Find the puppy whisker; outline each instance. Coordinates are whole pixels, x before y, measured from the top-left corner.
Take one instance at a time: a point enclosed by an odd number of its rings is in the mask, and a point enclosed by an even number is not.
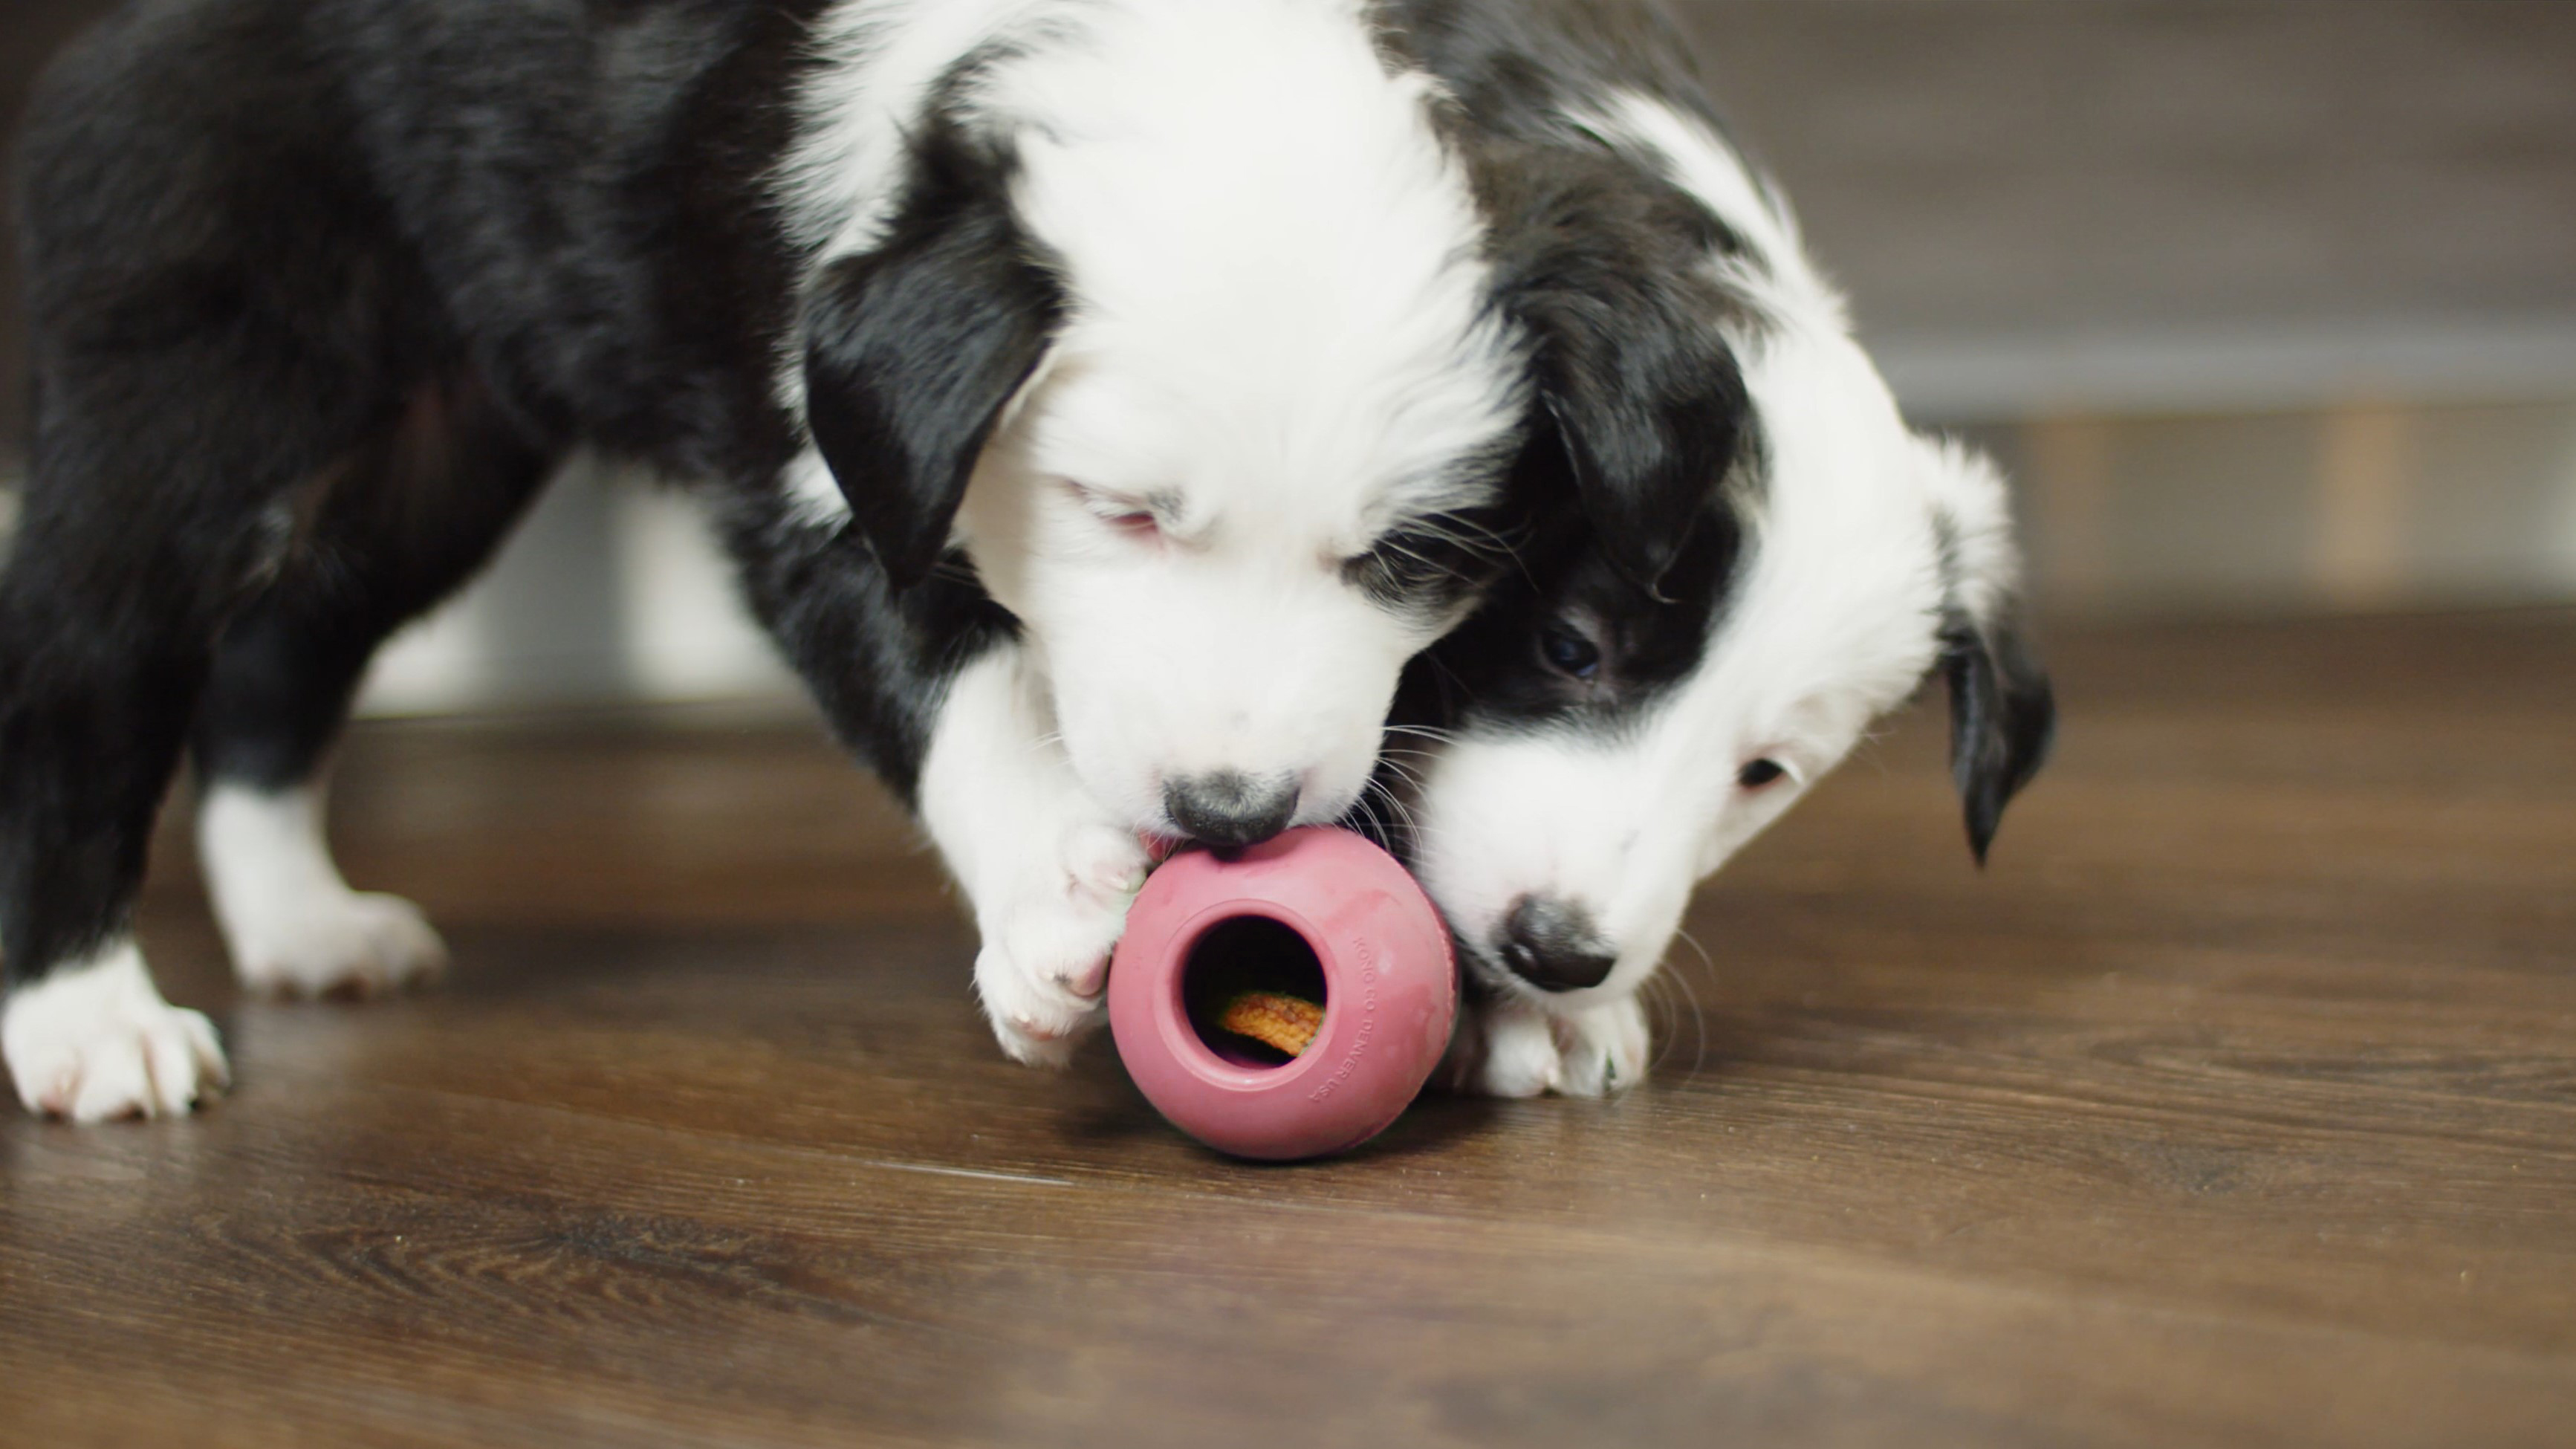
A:
[[[1688,1002],[1697,1037],[1694,1059],[1688,1077],[1695,1078],[1705,1065],[1708,1048],[1708,1040],[1705,1013],[1686,972],[1669,970],[1662,973]],[[1678,928],[1675,935],[1695,953],[1713,981],[1716,971],[1713,960],[1707,951],[1686,928]]]

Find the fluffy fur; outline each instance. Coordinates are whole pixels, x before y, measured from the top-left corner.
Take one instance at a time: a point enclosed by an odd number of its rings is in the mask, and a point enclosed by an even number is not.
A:
[[[330,866],[315,817],[323,758],[374,645],[477,568],[566,452],[585,445],[706,488],[756,608],[848,742],[923,807],[987,935],[978,978],[1006,1047],[1040,1058],[1081,1022],[1146,829],[1238,842],[1344,811],[1365,783],[1401,664],[1465,613],[1492,572],[1514,464],[1544,388],[1542,288],[1500,248],[1438,88],[1386,51],[1384,26],[1354,0],[634,0],[145,0],[58,62],[31,113],[23,174],[38,414],[26,508],[0,596],[0,944],[10,978],[8,1057],[19,1079],[115,1046],[54,1001],[135,1017],[137,992],[44,993],[53,972],[100,960],[136,976],[128,922],[152,812],[190,749],[214,804],[204,827],[221,914],[246,975],[286,990],[397,983],[435,962],[435,938],[398,902],[351,893]],[[1673,439],[1618,439],[1596,494],[1667,483]],[[122,1107],[169,1109],[215,1078],[217,1056],[155,1053],[175,1073]]]
[[[236,961],[255,983],[300,992],[395,984],[435,964],[436,939],[406,906],[348,890],[320,838],[321,764],[375,644],[477,568],[569,449],[587,445],[705,488],[754,606],[844,739],[922,810],[983,930],[976,985],[1006,1050],[1050,1062],[1096,1019],[1101,966],[1143,865],[1139,829],[1236,844],[1347,809],[1363,790],[1397,672],[1507,575],[1507,591],[1415,674],[1396,710],[1454,741],[1418,771],[1416,856],[1490,998],[1459,1034],[1461,1072],[1492,1091],[1597,1091],[1634,1079],[1645,1046],[1633,998],[1695,881],[1771,817],[1936,659],[1950,676],[1976,845],[2045,744],[2047,702],[2014,637],[2000,487],[1976,462],[1909,438],[1764,187],[1709,123],[1672,36],[1639,6],[1524,0],[145,0],[58,63],[31,114],[23,174],[38,430],[16,551],[0,584],[0,1039],[24,1101],[75,1118],[181,1110],[225,1076],[210,1027],[157,997],[129,929],[152,814],[184,753],[206,782],[209,870]]]
[[[1703,208],[1714,225],[1695,267],[1720,300],[1687,325],[1723,344],[1742,369],[1745,411],[1735,455],[1699,479],[1696,499],[1664,516],[1676,544],[1667,568],[1648,578],[1577,529],[1530,555],[1516,585],[1417,669],[1393,755],[1405,799],[1391,812],[1426,888],[1451,920],[1481,999],[1453,1047],[1452,1072],[1463,1084],[1500,1094],[1597,1093],[1641,1078],[1647,1041],[1636,993],[1665,956],[1694,888],[1845,757],[1874,718],[1907,698],[1937,665],[1951,683],[1957,765],[1972,847],[1982,859],[2003,806],[2044,757],[2053,711],[2045,679],[2029,663],[2014,628],[2015,571],[2004,486],[1991,467],[1962,448],[1912,434],[1846,324],[1841,302],[1805,258],[1787,211],[1697,105],[1617,84],[1560,94],[1558,112]]]
[[[85,958],[59,963],[45,978],[16,990],[0,1028],[0,1050],[5,1050],[19,1098],[28,1110],[85,1123],[129,1116],[185,1115],[204,1093],[222,1088],[228,1069],[212,1025],[201,1013],[169,1005],[159,994],[133,941],[122,938],[109,941]]]
[[[265,792],[233,779],[214,782],[198,804],[197,849],[217,920],[240,980],[256,991],[289,997],[364,996],[398,990],[437,973],[446,963],[445,946],[416,907],[399,897],[351,890],[327,848],[319,790],[309,784]]]

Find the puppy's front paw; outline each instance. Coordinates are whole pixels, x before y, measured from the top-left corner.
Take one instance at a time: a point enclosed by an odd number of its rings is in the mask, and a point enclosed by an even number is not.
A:
[[[118,946],[94,964],[65,966],[11,996],[0,1022],[0,1046],[22,1103],[31,1111],[87,1123],[129,1116],[185,1115],[204,1094],[226,1085],[229,1071],[213,1027],[203,1014],[169,1005],[159,994],[131,943]]]
[[[1126,912],[1151,863],[1134,837],[1109,826],[1086,822],[1063,831],[1052,854],[1031,862],[1006,900],[978,902],[983,944],[976,963],[976,987],[985,1012],[1005,1053],[1029,1065],[1063,1066],[1080,1038],[1099,1025],[1110,954],[1124,928]]]
[[[295,997],[374,996],[398,990],[436,975],[446,964],[445,945],[420,911],[409,901],[389,894],[337,891],[294,902],[292,908],[239,924],[230,934],[237,974],[246,987],[269,994]]]
[[[1554,1089],[1562,1095],[1598,1097],[1639,1085],[1650,1061],[1651,1038],[1644,1005],[1633,996],[1571,1016],[1555,1018],[1550,1024],[1559,1063]]]
[[[1518,1001],[1496,1000],[1466,1008],[1446,1062],[1446,1076],[1458,1089],[1500,1097],[1529,1097],[1548,1093],[1595,1097],[1636,1085],[1645,1075],[1651,1040],[1643,1006],[1632,997],[1569,1015],[1557,1015]]]

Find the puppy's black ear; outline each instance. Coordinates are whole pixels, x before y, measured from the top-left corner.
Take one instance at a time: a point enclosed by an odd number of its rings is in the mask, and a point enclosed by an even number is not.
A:
[[[1532,335],[1537,391],[1566,448],[1583,510],[1609,557],[1632,580],[1652,593],[1687,542],[1690,528],[1733,465],[1747,424],[1748,395],[1738,363],[1717,325],[1737,307],[1709,277],[1709,257],[1734,243],[1706,211],[1676,188],[1592,158],[1521,154],[1519,165],[1482,167],[1486,203],[1493,219],[1499,304]]]
[[[1588,321],[1563,331],[1583,333],[1581,341],[1559,344],[1557,365],[1543,370],[1543,397],[1565,443],[1587,520],[1621,573],[1660,598],[1660,584],[1688,541],[1692,526],[1733,465],[1746,408],[1742,379],[1726,349],[1678,347],[1642,328],[1620,339],[1615,328]]]
[[[1979,626],[1962,613],[1954,613],[1942,633],[1942,668],[1947,680],[1950,700],[1953,776],[1962,800],[1969,844],[1982,866],[2007,802],[2031,780],[2044,762],[2054,737],[2055,709],[2051,682],[2030,656],[2018,632],[2009,622]]]
[[[913,175],[894,219],[873,251],[829,263],[809,290],[802,315],[807,421],[813,440],[848,500],[854,520],[900,589],[922,580],[943,554],[961,497],[1001,412],[1040,362],[1066,307],[1063,290],[1023,231],[1009,205],[1009,163],[944,126],[916,144]]]
[[[1982,866],[2006,805],[2042,767],[2053,740],[2056,713],[2051,682],[2032,656],[2020,629],[2016,558],[2010,542],[2009,506],[2003,478],[1984,456],[1945,441],[1918,437],[1913,451],[1931,501],[1947,596],[1940,633],[1940,663],[1950,694],[1953,777],[1963,803],[1968,843]]]

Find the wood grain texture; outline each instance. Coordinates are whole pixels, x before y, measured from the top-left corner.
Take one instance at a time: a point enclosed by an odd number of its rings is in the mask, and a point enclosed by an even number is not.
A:
[[[1161,1127],[1101,1048],[1058,1077],[1003,1062],[967,1001],[971,937],[897,811],[802,724],[699,715],[367,727],[351,743],[336,806],[354,879],[415,894],[450,930],[458,970],[435,993],[361,1007],[236,1000],[173,830],[146,913],[146,940],[174,997],[219,1014],[242,1084],[199,1120],[86,1130],[0,1121],[0,1441],[9,1444],[1067,1444],[2563,1445],[2576,1415],[2576,617],[2561,613],[2345,624],[2142,629],[2057,640],[2065,747],[1976,873],[1942,780],[1939,710],[1918,709],[1701,895],[1650,1085],[1612,1102],[1432,1100],[1355,1158],[1289,1169],[1223,1162]]]

